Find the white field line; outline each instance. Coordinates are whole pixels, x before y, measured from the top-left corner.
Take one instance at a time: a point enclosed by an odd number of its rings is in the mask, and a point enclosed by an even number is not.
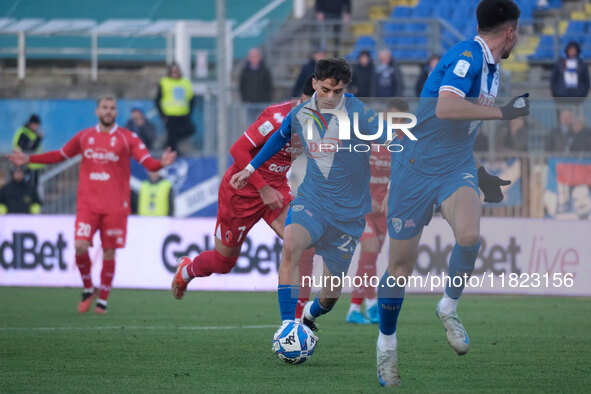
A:
[[[99,326],[77,327],[66,326],[60,327],[0,327],[0,331],[56,331],[97,330],[190,330],[223,330],[246,329],[253,329],[276,328],[276,325],[248,325],[244,326],[167,326]]]

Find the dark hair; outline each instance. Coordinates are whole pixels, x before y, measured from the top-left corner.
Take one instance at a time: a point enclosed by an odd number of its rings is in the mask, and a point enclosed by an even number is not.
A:
[[[407,101],[407,100],[399,98],[392,98],[387,102],[387,105],[386,109],[388,110],[394,108],[395,108],[402,112],[408,112],[409,110],[409,105]]]
[[[27,125],[34,123],[37,124],[41,124],[41,122],[40,117],[36,114],[32,114],[29,119],[27,123]]]
[[[565,53],[568,54],[568,50],[572,47],[574,47],[577,51],[577,56],[579,56],[581,52],[581,49],[579,45],[576,41],[570,41],[565,48]]]
[[[352,78],[352,73],[351,68],[347,61],[341,58],[329,58],[320,60],[316,63],[315,70],[315,80],[322,81],[328,79],[335,79],[337,83],[341,80],[346,85],[350,83]]]
[[[306,80],[303,86],[302,94],[303,94],[310,97],[313,95],[315,91],[313,87],[312,81],[314,77],[314,74],[311,74]]]
[[[521,12],[518,6],[511,0],[482,0],[477,7],[476,13],[479,30],[486,33],[494,30],[507,22],[513,22],[518,20]]]

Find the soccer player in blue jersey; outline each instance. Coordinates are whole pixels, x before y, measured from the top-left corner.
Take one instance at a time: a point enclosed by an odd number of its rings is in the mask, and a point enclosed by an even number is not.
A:
[[[311,100],[296,107],[285,118],[279,131],[270,138],[260,152],[242,172],[235,174],[230,184],[240,189],[257,167],[278,151],[296,132],[308,157],[305,176],[291,205],[286,224],[281,264],[279,268],[278,295],[281,317],[284,322],[294,319],[299,289],[297,263],[303,250],[315,246],[316,254],[323,257],[325,277],[342,277],[347,271],[356,246],[365,226],[365,215],[371,211],[371,196],[369,191],[371,142],[360,138],[353,132],[354,114],[358,115],[358,130],[366,136],[377,135],[381,127],[383,133],[372,142],[382,143],[386,141],[387,134],[377,113],[352,96],[344,93],[347,85],[351,80],[351,68],[344,59],[324,59],[317,62],[313,84],[315,92]],[[332,309],[340,294],[342,285],[333,287],[323,287],[314,301],[305,305],[302,321],[312,329],[316,330],[314,320]],[[341,138],[339,125],[347,123],[347,118],[350,126],[350,139]],[[323,110],[341,111],[344,117],[338,118],[336,114],[323,112]]]
[[[482,0],[477,8],[478,34],[474,39],[459,43],[445,54],[430,75],[422,92],[417,116],[418,124],[412,131],[418,141],[405,140],[403,153],[392,156],[393,166],[389,198],[388,227],[391,240],[389,265],[378,288],[378,303],[380,307],[379,336],[377,342],[377,371],[379,382],[385,386],[399,386],[401,382],[398,367],[396,325],[406,289],[391,280],[410,276],[417,260],[419,242],[423,228],[430,221],[434,206],[439,209],[452,228],[456,242],[450,257],[448,277],[463,277],[472,273],[480,246],[479,226],[481,210],[478,185],[486,195],[500,195],[501,180],[485,173],[483,168],[478,169],[472,150],[478,127],[482,120],[495,119],[512,119],[529,114],[529,103],[526,95],[514,98],[504,107],[493,106],[499,84],[498,63],[509,56],[517,41],[520,10],[512,0]],[[443,297],[437,305],[436,312],[446,331],[449,344],[460,356],[468,352],[469,338],[455,310],[465,284],[460,280],[446,286]]]

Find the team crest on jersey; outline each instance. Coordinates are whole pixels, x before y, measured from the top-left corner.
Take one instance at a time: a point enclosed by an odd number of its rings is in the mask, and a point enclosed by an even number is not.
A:
[[[94,144],[95,140],[94,141],[94,137],[90,137],[88,141],[90,145],[91,144]]]
[[[282,123],[283,119],[284,121],[284,116],[279,112],[275,112],[273,116],[274,120],[278,123]]]
[[[302,205],[295,205],[292,207],[292,211],[294,212],[298,212],[304,210],[304,206]]]
[[[401,231],[402,227],[402,220],[398,218],[393,218],[392,221],[392,225],[397,234],[398,233]]]
[[[227,230],[224,236],[226,242],[230,242],[232,239],[233,235],[231,230]]]
[[[456,65],[453,71],[454,74],[462,78],[466,76],[468,71],[470,67],[470,63],[468,61],[464,60],[459,60],[456,64]]]
[[[261,135],[265,136],[274,129],[274,128],[270,121],[265,121],[263,124],[258,127],[258,131],[259,131]]]
[[[465,50],[460,56],[468,57],[472,59],[473,59],[473,55],[472,55],[471,51]]]

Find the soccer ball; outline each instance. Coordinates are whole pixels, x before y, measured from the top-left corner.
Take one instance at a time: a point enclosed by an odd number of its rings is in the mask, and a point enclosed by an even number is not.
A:
[[[276,356],[283,361],[290,364],[299,364],[305,362],[314,352],[316,344],[318,339],[307,326],[299,322],[291,321],[285,321],[275,333],[273,339],[273,344],[272,349]]]

